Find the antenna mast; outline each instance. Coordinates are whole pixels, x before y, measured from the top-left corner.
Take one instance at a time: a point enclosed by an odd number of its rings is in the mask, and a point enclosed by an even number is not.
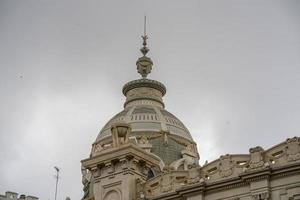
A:
[[[56,175],[54,176],[56,179],[55,195],[55,200],[57,199],[57,193],[58,181],[60,177],[59,178],[59,173],[60,171],[58,167],[54,166],[54,168],[56,171]]]

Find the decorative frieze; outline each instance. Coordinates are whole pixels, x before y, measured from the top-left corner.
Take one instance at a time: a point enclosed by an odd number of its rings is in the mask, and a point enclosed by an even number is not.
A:
[[[161,91],[158,90],[153,88],[145,87],[142,87],[138,88],[134,88],[130,90],[126,93],[126,101],[125,105],[131,102],[133,102],[140,99],[152,101],[160,103],[160,107],[164,106],[163,105],[163,102],[162,95]]]

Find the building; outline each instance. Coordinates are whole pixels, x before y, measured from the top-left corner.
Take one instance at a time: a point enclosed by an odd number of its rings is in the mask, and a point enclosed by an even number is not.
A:
[[[197,151],[197,146],[188,130],[178,118],[165,109],[163,97],[166,93],[166,88],[162,83],[155,80],[148,79],[147,76],[151,71],[153,63],[146,55],[149,50],[146,41],[148,36],[144,35],[141,51],[143,55],[136,62],[138,71],[143,78],[127,82],[123,88],[123,93],[126,97],[123,110],[114,116],[102,129],[92,147],[91,153],[89,158],[82,160],[82,169],[84,189],[84,200],[140,200],[144,199],[159,200],[215,200],[219,199],[234,200],[258,200],[262,199],[283,200],[292,200],[300,199],[300,138],[296,136],[265,150],[259,146],[251,148],[248,154],[223,155],[218,159],[202,166],[198,164],[200,157]]]
[[[0,195],[0,200],[38,200],[39,198],[34,196],[30,196],[30,195],[27,196],[23,194],[18,197],[18,193],[8,191],[4,194],[6,195]]]

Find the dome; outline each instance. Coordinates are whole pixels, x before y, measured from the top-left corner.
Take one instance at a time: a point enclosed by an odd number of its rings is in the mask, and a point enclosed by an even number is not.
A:
[[[125,84],[122,91],[126,99],[124,105],[124,109],[109,120],[99,133],[93,146],[91,156],[97,155],[96,153],[99,149],[108,148],[112,143],[112,137],[111,128],[114,124],[121,123],[130,124],[131,130],[129,138],[146,150],[145,144],[147,147],[147,151],[156,155],[167,165],[168,165],[183,158],[184,150],[194,153],[195,157],[199,157],[197,152],[196,145],[190,133],[183,123],[174,115],[165,109],[165,105],[163,101],[163,97],[166,93],[166,87],[159,81],[148,79],[147,75],[151,72],[153,63],[151,59],[145,56],[149,49],[145,47],[146,42],[142,44],[145,46],[141,49],[143,56],[137,60],[137,69],[143,78],[131,81]]]
[[[136,80],[131,81],[124,85],[123,89],[123,93],[126,97],[126,100],[124,104],[124,109],[109,120],[101,130],[96,139],[95,144],[105,145],[111,141],[111,128],[113,124],[120,122],[127,122],[131,127],[131,138],[139,142],[145,137],[149,139],[149,143],[152,145],[151,152],[160,157],[165,164],[170,164],[175,161],[182,158],[182,151],[188,146],[196,146],[190,133],[183,123],[174,115],[165,109],[165,105],[162,98],[166,92],[166,87],[161,83],[157,81],[144,78]]]
[[[111,137],[111,131],[110,129],[113,124],[119,121],[124,121],[131,125],[132,131],[134,133],[153,133],[157,132],[166,131],[175,136],[181,137],[188,140],[193,141],[193,140],[188,130],[182,122],[178,118],[168,111],[163,108],[158,107],[154,105],[136,105],[126,108],[117,114],[111,119],[108,122],[102,129],[97,137],[96,142],[97,142],[107,137]]]
[[[95,142],[97,142],[111,135],[110,129],[112,124],[120,121],[124,121],[132,126],[132,132],[137,133],[151,133],[164,131],[169,133],[175,136],[181,137],[185,139],[193,141],[193,140],[188,130],[182,122],[175,116],[164,108],[162,97],[166,92],[166,87],[161,83],[157,81],[148,79],[140,79],[129,82],[123,86],[123,94],[127,97],[126,101],[124,105],[124,110],[115,115],[102,129],[99,134]]]

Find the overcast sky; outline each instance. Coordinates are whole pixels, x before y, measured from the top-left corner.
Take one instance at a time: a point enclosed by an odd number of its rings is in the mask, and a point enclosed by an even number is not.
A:
[[[82,195],[80,160],[88,157],[92,144],[100,130],[111,117],[122,109],[124,98],[120,90],[126,82],[138,78],[135,63],[140,54],[141,40],[144,13],[148,15],[149,55],[154,61],[153,71],[149,78],[159,80],[167,86],[167,93],[165,97],[166,109],[170,111],[185,123],[198,145],[202,164],[206,160],[211,161],[226,153],[248,153],[249,148],[259,145],[266,149],[300,133],[300,1],[284,0],[280,1],[234,0],[221,1],[127,0],[0,0],[0,190],[2,194],[8,190],[38,196],[42,200],[53,200],[55,191],[54,166],[61,167],[61,178],[59,183],[58,200],[64,200],[67,195],[74,199],[81,199]]]

